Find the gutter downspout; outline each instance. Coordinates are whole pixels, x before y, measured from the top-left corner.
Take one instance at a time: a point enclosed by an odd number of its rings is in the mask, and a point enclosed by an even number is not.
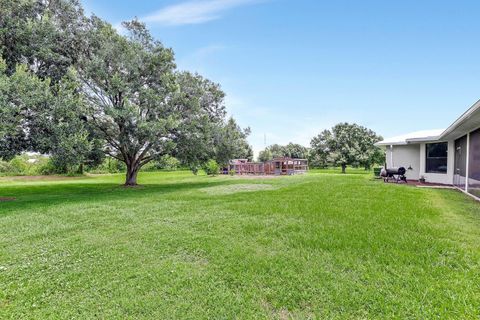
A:
[[[391,163],[391,167],[393,168],[395,167],[393,161],[393,145],[390,145],[390,151],[391,155],[390,153]]]

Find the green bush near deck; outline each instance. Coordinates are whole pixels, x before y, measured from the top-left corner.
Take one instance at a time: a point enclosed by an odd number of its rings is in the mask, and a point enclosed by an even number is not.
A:
[[[204,165],[204,170],[207,175],[209,175],[213,176],[218,175],[219,171],[219,165],[215,160],[211,159]]]

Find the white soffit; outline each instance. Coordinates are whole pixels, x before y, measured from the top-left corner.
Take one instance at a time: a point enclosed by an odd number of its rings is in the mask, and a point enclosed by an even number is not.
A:
[[[441,138],[446,140],[457,139],[465,135],[470,132],[480,128],[480,99],[468,110],[459,118],[448,128],[442,133]]]
[[[443,129],[437,129],[435,130],[427,130],[414,132],[407,134],[389,138],[375,144],[379,146],[398,145],[405,145],[410,143],[430,141],[434,141],[438,140],[440,136],[445,130]]]

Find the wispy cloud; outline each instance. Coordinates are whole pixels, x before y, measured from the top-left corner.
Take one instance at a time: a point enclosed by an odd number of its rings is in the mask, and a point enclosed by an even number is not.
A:
[[[215,57],[219,54],[228,49],[228,47],[224,45],[220,44],[212,44],[197,49],[192,51],[185,55],[177,55],[176,60],[177,66],[179,70],[188,70],[192,72],[197,72],[205,76],[209,76],[211,70],[211,66],[215,63]]]
[[[228,10],[240,6],[256,3],[263,0],[194,0],[168,6],[140,19],[148,23],[156,23],[166,25],[177,25],[198,24],[203,23],[221,18],[222,14]]]

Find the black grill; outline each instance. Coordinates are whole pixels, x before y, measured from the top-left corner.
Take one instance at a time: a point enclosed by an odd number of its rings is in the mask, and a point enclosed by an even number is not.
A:
[[[405,175],[407,170],[403,167],[398,167],[400,168],[392,168],[382,169],[381,173],[381,177],[385,178],[384,179],[384,182],[394,182],[399,183],[403,182],[407,183],[407,179]]]

